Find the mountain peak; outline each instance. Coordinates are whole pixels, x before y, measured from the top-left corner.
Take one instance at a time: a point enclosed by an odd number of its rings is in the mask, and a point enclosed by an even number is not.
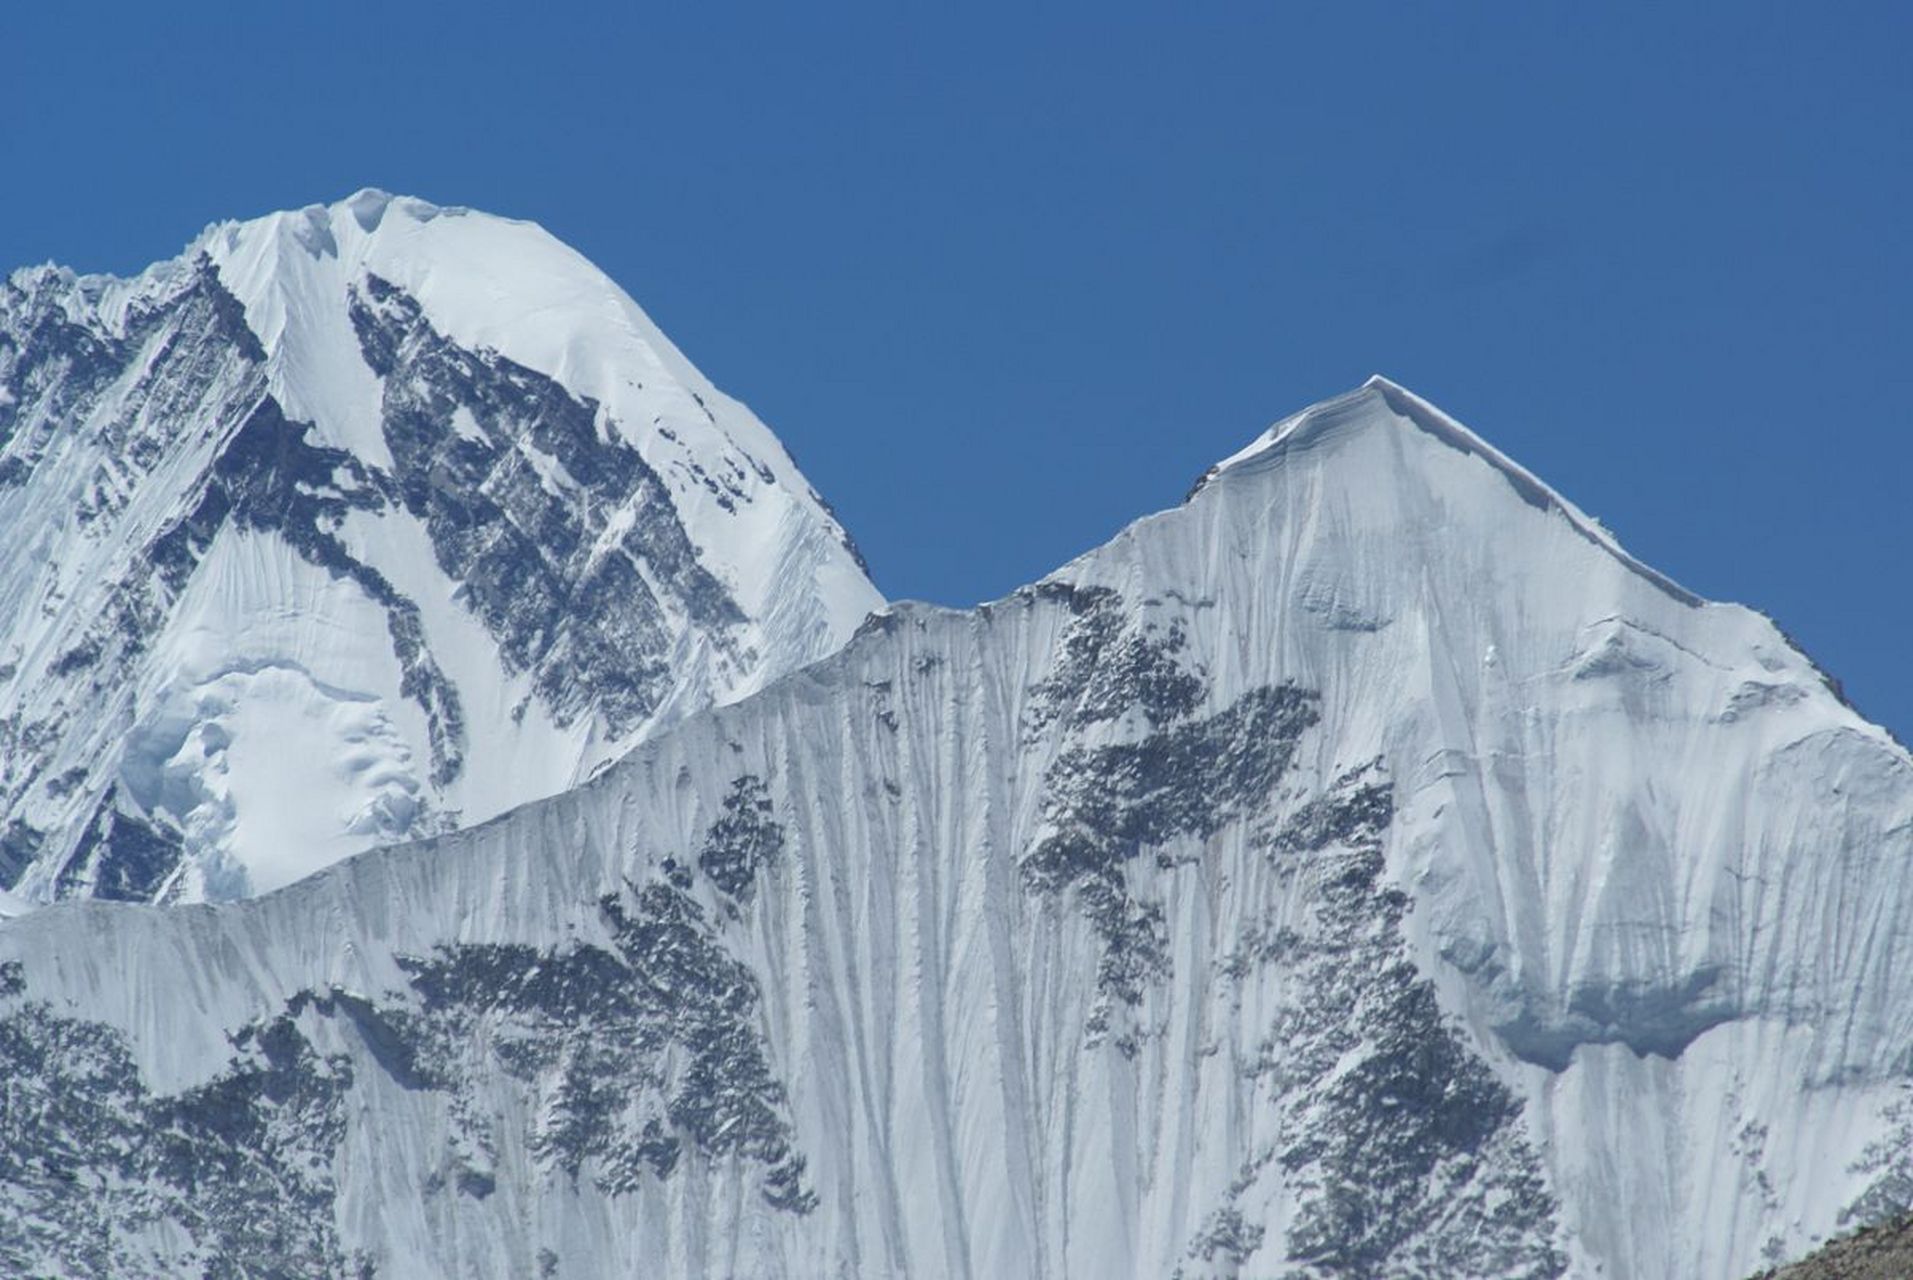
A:
[[[680,504],[725,511],[742,536],[708,546],[749,611],[767,606],[777,592],[778,572],[755,548],[776,542],[786,507],[804,508],[848,538],[817,502],[782,443],[747,407],[725,395],[686,358],[629,294],[588,260],[537,223],[365,188],[338,202],[215,227],[201,240],[269,353],[274,389],[294,417],[315,422],[338,442],[377,456],[374,395],[349,315],[349,298],[375,277],[407,293],[436,332],[467,349],[489,350],[564,385],[602,408],[610,425],[661,472]],[[725,473],[754,501],[743,504],[710,477]],[[853,628],[871,601],[858,600],[854,616],[833,620]]]
[[[570,785],[644,735],[833,651],[881,600],[842,528],[765,424],[706,380],[613,280],[538,225],[365,188],[340,201],[209,226],[181,255],[126,280],[43,269],[0,289],[0,526],[43,553],[0,561],[0,727],[29,725],[35,745],[10,751],[0,779],[0,887],[32,901],[66,895],[223,897],[267,890],[353,851],[454,828]]]
[[[1197,485],[1191,497],[1222,476],[1250,474],[1283,463],[1290,455],[1334,447],[1336,442],[1351,435],[1375,431],[1407,432],[1480,460],[1501,475],[1516,495],[1533,508],[1557,514],[1582,536],[1609,552],[1633,571],[1685,605],[1698,606],[1703,599],[1628,553],[1605,527],[1534,474],[1432,402],[1379,373],[1355,389],[1310,406],[1274,425],[1243,449],[1216,464]]]

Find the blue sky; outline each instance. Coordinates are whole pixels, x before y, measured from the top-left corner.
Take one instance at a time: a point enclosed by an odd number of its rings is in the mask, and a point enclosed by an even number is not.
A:
[[[1599,517],[1636,553],[1700,592],[1767,610],[1845,683],[1861,708],[1913,741],[1909,479],[1913,474],[1913,7],[1902,5],[1459,6],[1111,6],[915,12],[901,6],[375,5],[336,0],[322,5],[13,5],[0,21],[7,100],[0,126],[0,259],[125,272],[177,251],[206,221],[331,200],[367,184],[540,220],[623,282],[705,371],[770,421],[853,530],[886,593],[960,604],[1000,595],[1180,497],[1196,474],[1283,414],[1382,371],[1440,403]]]

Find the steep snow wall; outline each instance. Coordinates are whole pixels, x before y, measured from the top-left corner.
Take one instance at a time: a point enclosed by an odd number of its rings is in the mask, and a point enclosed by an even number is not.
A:
[[[10,1093],[0,1257],[61,1275],[244,1264],[277,1248],[311,1275],[362,1264],[388,1275],[701,1274],[1741,1277],[1856,1222],[1906,1208],[1913,763],[1840,701],[1764,617],[1697,599],[1632,562],[1576,510],[1409,395],[1381,381],[1306,412],[1216,471],[1184,507],[1149,518],[1041,583],[972,613],[899,605],[832,657],[651,739],[585,786],[437,841],[365,854],[254,902],[175,910],[66,904],[0,926],[0,1050]]]

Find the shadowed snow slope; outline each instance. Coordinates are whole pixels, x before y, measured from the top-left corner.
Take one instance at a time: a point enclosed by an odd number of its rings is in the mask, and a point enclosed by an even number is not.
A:
[[[366,190],[339,204],[210,227],[178,258],[125,281],[38,267],[0,283],[0,523],[11,541],[0,565],[0,884],[20,897],[223,898],[271,889],[357,850],[466,825],[570,785],[648,732],[836,649],[880,600],[839,526],[762,423],[703,379],[613,282],[536,226]]]
[[[290,1274],[520,1275],[1583,1276],[1735,1280],[1844,1228],[1905,1209],[1913,1022],[1913,765],[1757,613],[1698,600],[1624,556],[1593,522],[1425,403],[1381,380],[1291,419],[1213,473],[1183,507],[1149,518],[1035,586],[971,613],[899,605],[832,657],[650,739],[585,786],[440,840],[363,855],[253,902],[179,909],[67,903],[0,926],[0,1076],[8,1079],[0,1256],[16,1268],[75,1275],[240,1269],[291,1256]]]

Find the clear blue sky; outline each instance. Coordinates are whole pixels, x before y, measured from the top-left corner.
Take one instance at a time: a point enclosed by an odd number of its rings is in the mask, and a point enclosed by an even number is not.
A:
[[[703,369],[769,420],[856,534],[885,592],[961,604],[999,595],[1178,498],[1201,469],[1285,413],[1381,370],[1444,405],[1602,519],[1638,554],[1701,592],[1766,609],[1845,682],[1860,707],[1913,741],[1913,506],[1913,5],[1641,5],[1347,6],[1146,6],[966,8],[933,16],[894,6],[377,5],[12,4],[0,21],[6,103],[0,111],[0,259],[125,272],[174,253],[207,221],[331,199],[367,184],[540,220],[622,281]]]

